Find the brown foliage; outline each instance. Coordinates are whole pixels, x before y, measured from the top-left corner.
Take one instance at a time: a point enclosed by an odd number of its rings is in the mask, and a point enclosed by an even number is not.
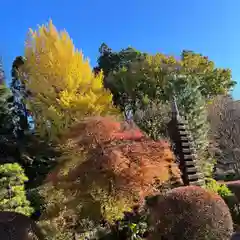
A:
[[[124,200],[129,207],[140,202],[148,195],[159,193],[159,187],[164,183],[171,181],[181,183],[180,171],[176,163],[175,165],[173,154],[167,142],[163,141],[156,142],[146,138],[142,132],[137,128],[107,117],[108,118],[89,118],[85,121],[81,122],[69,131],[66,142],[75,142],[63,155],[64,163],[49,175],[46,181],[52,183],[59,188],[61,181],[69,192],[70,189],[77,194],[76,199],[82,199],[97,189],[101,189],[116,200]],[[66,175],[61,174],[62,170],[71,162],[74,162],[68,170]]]
[[[151,214],[154,231],[150,239],[187,240],[216,240],[223,240],[230,239],[233,229],[233,225],[231,216],[228,207],[220,196],[214,193],[208,191],[200,187],[193,186],[181,187],[173,189],[164,195],[159,197],[156,203],[151,210]]]

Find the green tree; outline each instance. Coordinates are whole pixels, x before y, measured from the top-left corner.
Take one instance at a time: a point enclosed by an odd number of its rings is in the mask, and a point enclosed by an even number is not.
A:
[[[19,157],[19,153],[15,135],[14,133],[15,125],[14,118],[13,99],[12,95],[9,89],[6,87],[5,82],[5,78],[3,68],[1,62],[0,63],[0,116],[0,163],[4,163],[17,161]]]
[[[188,51],[184,50],[181,56],[181,60],[184,72],[193,76],[197,76],[200,83],[199,87],[201,92],[204,97],[209,98],[222,94],[227,94],[237,84],[232,78],[231,70],[226,68],[217,68],[213,61],[209,60],[208,57],[204,56],[201,54],[195,53],[192,51]]]
[[[190,78],[188,84],[185,84],[180,87],[176,86],[174,91],[181,114],[183,116],[188,120],[188,124],[192,134],[193,139],[196,144],[196,149],[204,151],[208,146],[208,136],[209,126],[207,118],[206,102],[200,91],[198,86],[191,86],[192,78]]]
[[[11,164],[11,163],[7,164],[4,164],[0,165],[0,193],[1,191],[0,198],[0,207],[1,211],[12,211],[21,213],[29,216],[33,213],[33,209],[30,205],[30,202],[27,200],[24,185],[24,183],[29,179],[25,176],[24,171],[20,165],[16,163]]]
[[[115,104],[122,107],[122,111],[127,103],[128,105],[130,100],[134,102],[137,97],[141,100],[146,98],[146,96],[151,98],[160,99],[163,97],[168,97],[165,88],[168,83],[168,77],[173,72],[175,72],[198,79],[197,84],[202,95],[208,99],[220,94],[227,93],[235,86],[236,82],[232,78],[230,69],[225,69],[217,68],[214,63],[204,56],[190,51],[183,51],[179,60],[175,57],[162,54],[157,54],[153,56],[141,53],[133,49],[124,49],[119,52],[113,52],[107,45],[102,44],[100,51],[100,56],[98,60],[98,66],[94,69],[102,69],[105,76],[104,82],[106,87],[110,89],[113,95]]]
[[[210,128],[207,117],[208,117],[206,107],[207,103],[201,92],[200,88],[200,84],[196,84],[198,81],[198,79],[194,79],[194,77],[190,75],[189,76],[181,75],[173,75],[171,79],[169,79],[169,85],[166,91],[169,96],[169,100],[171,100],[171,96],[175,95],[181,116],[186,118],[191,135],[193,139],[194,146],[197,151],[198,159],[198,163],[203,173],[207,175],[211,174],[212,168],[214,161],[208,150],[209,144],[209,130]]]
[[[32,129],[30,128],[31,122],[31,114],[27,106],[27,101],[30,95],[31,95],[29,91],[27,91],[25,84],[20,78],[20,68],[23,67],[26,60],[24,57],[19,56],[15,58],[15,59],[12,65],[12,77],[11,88],[12,96],[11,94],[12,119],[14,123],[14,132],[17,140],[18,152],[18,160],[24,168],[27,177],[32,180],[26,183],[27,188],[34,188],[40,185],[45,176],[54,164],[55,156],[57,156],[56,152],[51,145],[52,144],[46,140],[48,139],[41,138],[34,133],[34,128]]]
[[[114,104],[121,108],[124,112],[125,108],[124,101],[126,101],[125,97],[127,97],[126,94],[122,93],[119,88],[122,86],[118,84],[118,87],[116,87],[117,82],[112,82],[107,80],[108,75],[114,72],[118,72],[121,68],[128,68],[128,67],[132,62],[137,60],[140,61],[146,57],[146,54],[139,51],[131,47],[128,47],[118,52],[115,52],[104,43],[102,43],[99,49],[100,57],[99,55],[98,62],[98,66],[94,68],[94,70],[95,74],[101,71],[102,70],[104,74],[104,78],[103,81],[104,83],[104,87],[108,89],[112,92],[113,96],[113,100]]]
[[[14,108],[14,112],[15,120],[14,118],[15,124],[15,131],[16,135],[20,141],[24,137],[25,133],[29,128],[28,115],[29,115],[26,106],[27,91],[26,90],[25,85],[19,78],[19,68],[24,65],[24,58],[20,56],[19,56],[17,57],[16,57],[14,61],[13,60],[11,75],[12,73],[12,79],[10,87],[12,92],[13,97],[12,99]]]

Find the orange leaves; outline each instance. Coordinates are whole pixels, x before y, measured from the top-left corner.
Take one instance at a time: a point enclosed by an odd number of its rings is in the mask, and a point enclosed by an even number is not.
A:
[[[63,141],[69,138],[78,143],[82,145],[86,145],[88,147],[92,144],[105,144],[112,141],[117,140],[139,140],[145,136],[140,130],[139,128],[135,127],[130,128],[130,127],[127,123],[121,122],[116,121],[113,117],[90,117],[78,123],[70,129],[68,133],[63,137]]]
[[[180,183],[180,173],[177,165],[173,161],[173,156],[169,148],[165,143],[165,145],[161,142],[156,143],[156,142],[150,140],[146,140],[141,142],[134,142],[110,147],[106,149],[103,156],[100,161],[104,169],[115,173],[116,181],[116,187],[119,192],[124,192],[124,194],[128,194],[129,192],[136,193],[140,199],[142,198],[155,193],[158,192],[157,186],[159,186],[166,181],[170,180],[170,176],[169,169],[171,169],[173,173],[177,178]]]
[[[124,122],[120,122],[111,117],[94,117],[92,118],[88,118],[79,123],[68,132],[67,138],[73,140],[79,146],[83,146],[88,153],[86,157],[86,161],[94,162],[93,167],[88,166],[87,172],[94,171],[95,173],[94,177],[106,178],[107,175],[111,175],[114,183],[114,187],[117,192],[123,194],[136,193],[140,199],[141,198],[158,191],[157,187],[171,178],[171,174],[181,183],[180,172],[178,167],[174,162],[174,157],[167,142],[165,141],[161,141],[155,142],[148,138],[136,126],[131,126]],[[102,169],[96,174],[97,169]],[[76,173],[76,169],[73,171]]]
[[[174,162],[174,158],[167,141],[160,141],[156,142],[148,138],[137,127],[128,125],[124,122],[120,122],[110,117],[92,117],[80,122],[69,130],[62,142],[63,145],[73,141],[74,144],[62,154],[62,162],[60,158],[60,164],[48,177],[46,182],[50,182],[58,188],[66,186],[66,192],[71,191],[76,195],[76,200],[85,202],[84,197],[88,195],[95,196],[96,192],[98,193],[97,202],[102,201],[106,198],[101,192],[99,195],[99,189],[107,194],[108,198],[114,199],[114,206],[122,206],[122,200],[126,205],[123,210],[127,207],[131,207],[137,203],[141,203],[145,196],[158,193],[162,184],[172,180],[181,183],[180,171],[177,164]],[[106,206],[104,211],[108,211],[109,215],[113,216],[111,208]]]

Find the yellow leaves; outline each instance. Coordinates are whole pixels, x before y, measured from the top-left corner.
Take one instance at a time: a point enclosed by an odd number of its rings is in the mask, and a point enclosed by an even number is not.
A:
[[[61,132],[63,126],[67,127],[71,122],[88,115],[98,115],[117,112],[112,105],[112,95],[103,88],[103,74],[101,71],[96,77],[93,73],[88,60],[84,58],[82,52],[76,49],[66,30],[58,32],[50,19],[48,25],[39,26],[37,31],[30,29],[27,38],[25,46],[25,55],[26,61],[21,71],[22,80],[26,80],[26,88],[31,91],[32,95],[29,105],[38,110],[35,113],[34,118],[38,123],[39,129],[42,121],[42,126],[46,125],[45,123],[48,119],[55,127],[59,126],[59,132]]]
[[[125,197],[114,196],[114,194],[110,194],[104,189],[102,189],[98,187],[93,187],[93,189],[91,192],[92,197],[93,197],[96,202],[100,202],[101,209],[101,213],[106,220],[112,223],[113,222],[118,219],[120,219],[124,217],[124,212],[130,212],[131,210],[131,204],[129,204],[128,199],[123,198]]]
[[[159,73],[159,72],[163,73],[167,71],[165,70],[171,71],[175,71],[179,69],[183,65],[182,61],[177,60],[174,56],[170,56],[162,54],[157,54],[155,55],[150,55],[146,57],[146,62],[148,66],[149,69],[150,67],[152,73],[155,74]]]
[[[67,108],[71,106],[71,104],[70,104],[74,97],[76,98],[76,96],[72,96],[70,95],[69,97],[69,93],[65,90],[61,92],[60,95],[60,99],[58,100],[59,102],[63,107],[67,107]]]
[[[201,55],[202,54],[191,53],[193,52],[188,52],[183,55],[183,59],[182,61],[185,68],[192,71],[207,72],[212,72],[215,67],[213,62],[208,59],[208,58]]]
[[[101,70],[99,74],[93,79],[92,84],[92,89],[95,90],[100,90],[102,88],[103,80],[104,75],[103,77],[103,71]]]

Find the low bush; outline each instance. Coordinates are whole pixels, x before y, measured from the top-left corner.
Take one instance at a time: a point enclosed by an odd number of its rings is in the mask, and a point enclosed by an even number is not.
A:
[[[206,190],[200,187],[192,186],[182,187],[176,188],[159,197],[153,207],[150,208],[151,223],[154,229],[149,239],[188,240],[223,240],[230,239],[233,231],[233,225],[231,215],[227,206],[220,196],[212,192]]]
[[[221,196],[223,199],[230,196],[233,196],[233,194],[230,189],[225,185],[227,184],[220,183],[215,180],[211,178],[207,178],[206,181],[205,188],[210,191],[214,192]]]
[[[30,206],[30,202],[27,200],[25,188],[24,183],[29,180],[28,179],[25,174],[23,169],[19,164],[15,163],[6,163],[8,164],[4,164],[0,165],[0,211],[10,211],[20,213],[29,216],[33,213],[34,209]]]

